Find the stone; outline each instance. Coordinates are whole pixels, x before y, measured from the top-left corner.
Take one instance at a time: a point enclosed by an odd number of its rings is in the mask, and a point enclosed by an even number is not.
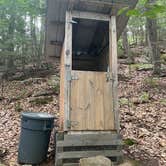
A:
[[[113,166],[112,161],[107,158],[103,156],[95,156],[97,157],[92,157],[80,159],[80,166]]]

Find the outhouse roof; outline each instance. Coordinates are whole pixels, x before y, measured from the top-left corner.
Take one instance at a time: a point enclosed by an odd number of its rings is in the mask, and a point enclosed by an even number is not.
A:
[[[65,14],[67,10],[73,10],[91,12],[99,13],[104,14],[117,15],[117,13],[121,8],[125,7],[134,8],[138,0],[47,0],[47,7],[46,28],[46,56],[51,57],[60,57],[61,52],[65,34]],[[117,16],[117,33],[118,37],[120,36],[123,30],[127,23],[128,19],[129,18],[124,15],[119,15],[121,16]],[[89,40],[89,46],[90,45],[90,41],[92,41],[91,37],[93,37],[92,32],[89,31],[87,35],[86,33],[85,39],[86,45],[88,42],[87,40]],[[96,27],[97,29],[97,25],[96,23]],[[90,38],[87,36],[91,36]]]

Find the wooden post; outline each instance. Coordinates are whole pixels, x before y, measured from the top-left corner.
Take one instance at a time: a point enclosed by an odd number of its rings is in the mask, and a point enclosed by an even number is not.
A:
[[[119,132],[119,118],[118,101],[118,70],[117,53],[117,39],[116,22],[116,16],[111,16],[109,24],[109,63],[111,69],[113,82],[112,86],[113,100],[113,108],[115,119],[114,118],[115,123],[115,127],[118,132]]]
[[[65,63],[64,64],[65,71],[64,78],[65,76],[64,85],[64,117],[64,131],[67,131],[68,129],[68,125],[70,110],[70,93],[71,77],[72,61],[72,22],[71,24],[72,19],[71,12],[69,11],[66,12],[66,16],[65,33],[65,46],[64,53],[65,57],[64,59]]]

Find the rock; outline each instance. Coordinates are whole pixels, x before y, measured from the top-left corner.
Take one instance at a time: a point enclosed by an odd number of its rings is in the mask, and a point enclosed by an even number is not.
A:
[[[140,162],[133,160],[125,160],[124,162],[117,166],[141,166],[142,164]]]
[[[112,161],[107,158],[103,156],[95,156],[97,157],[92,157],[80,159],[80,166],[113,166]]]
[[[0,166],[6,166],[4,164],[0,163]]]
[[[159,141],[159,145],[163,147],[166,147],[166,140],[162,139]]]

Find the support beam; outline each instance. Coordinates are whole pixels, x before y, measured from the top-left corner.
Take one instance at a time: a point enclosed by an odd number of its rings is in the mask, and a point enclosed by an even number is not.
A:
[[[107,15],[98,13],[86,12],[76,11],[72,11],[72,17],[76,18],[89,19],[96,20],[105,21],[109,21],[110,17]]]
[[[56,41],[52,40],[50,42],[51,45],[55,45],[62,46],[64,44],[60,41]]]
[[[70,113],[70,83],[71,85],[70,79],[69,79],[71,75],[72,63],[72,22],[71,24],[72,19],[71,12],[69,11],[66,12],[66,16],[65,33],[65,45],[64,56],[65,54],[64,60],[65,64],[64,68],[65,72],[64,89],[64,108],[65,112],[64,119],[64,131],[67,131],[68,129],[68,124]]]
[[[122,0],[124,1],[120,0],[79,0],[80,1],[78,2],[82,2],[90,4],[90,3],[96,5],[97,6],[101,6],[106,5],[110,7],[113,6],[125,6],[132,5],[130,4],[134,1],[132,0]],[[78,0],[70,0],[72,4],[73,3],[77,3],[78,1]],[[67,1],[65,0],[58,0],[61,1]]]

